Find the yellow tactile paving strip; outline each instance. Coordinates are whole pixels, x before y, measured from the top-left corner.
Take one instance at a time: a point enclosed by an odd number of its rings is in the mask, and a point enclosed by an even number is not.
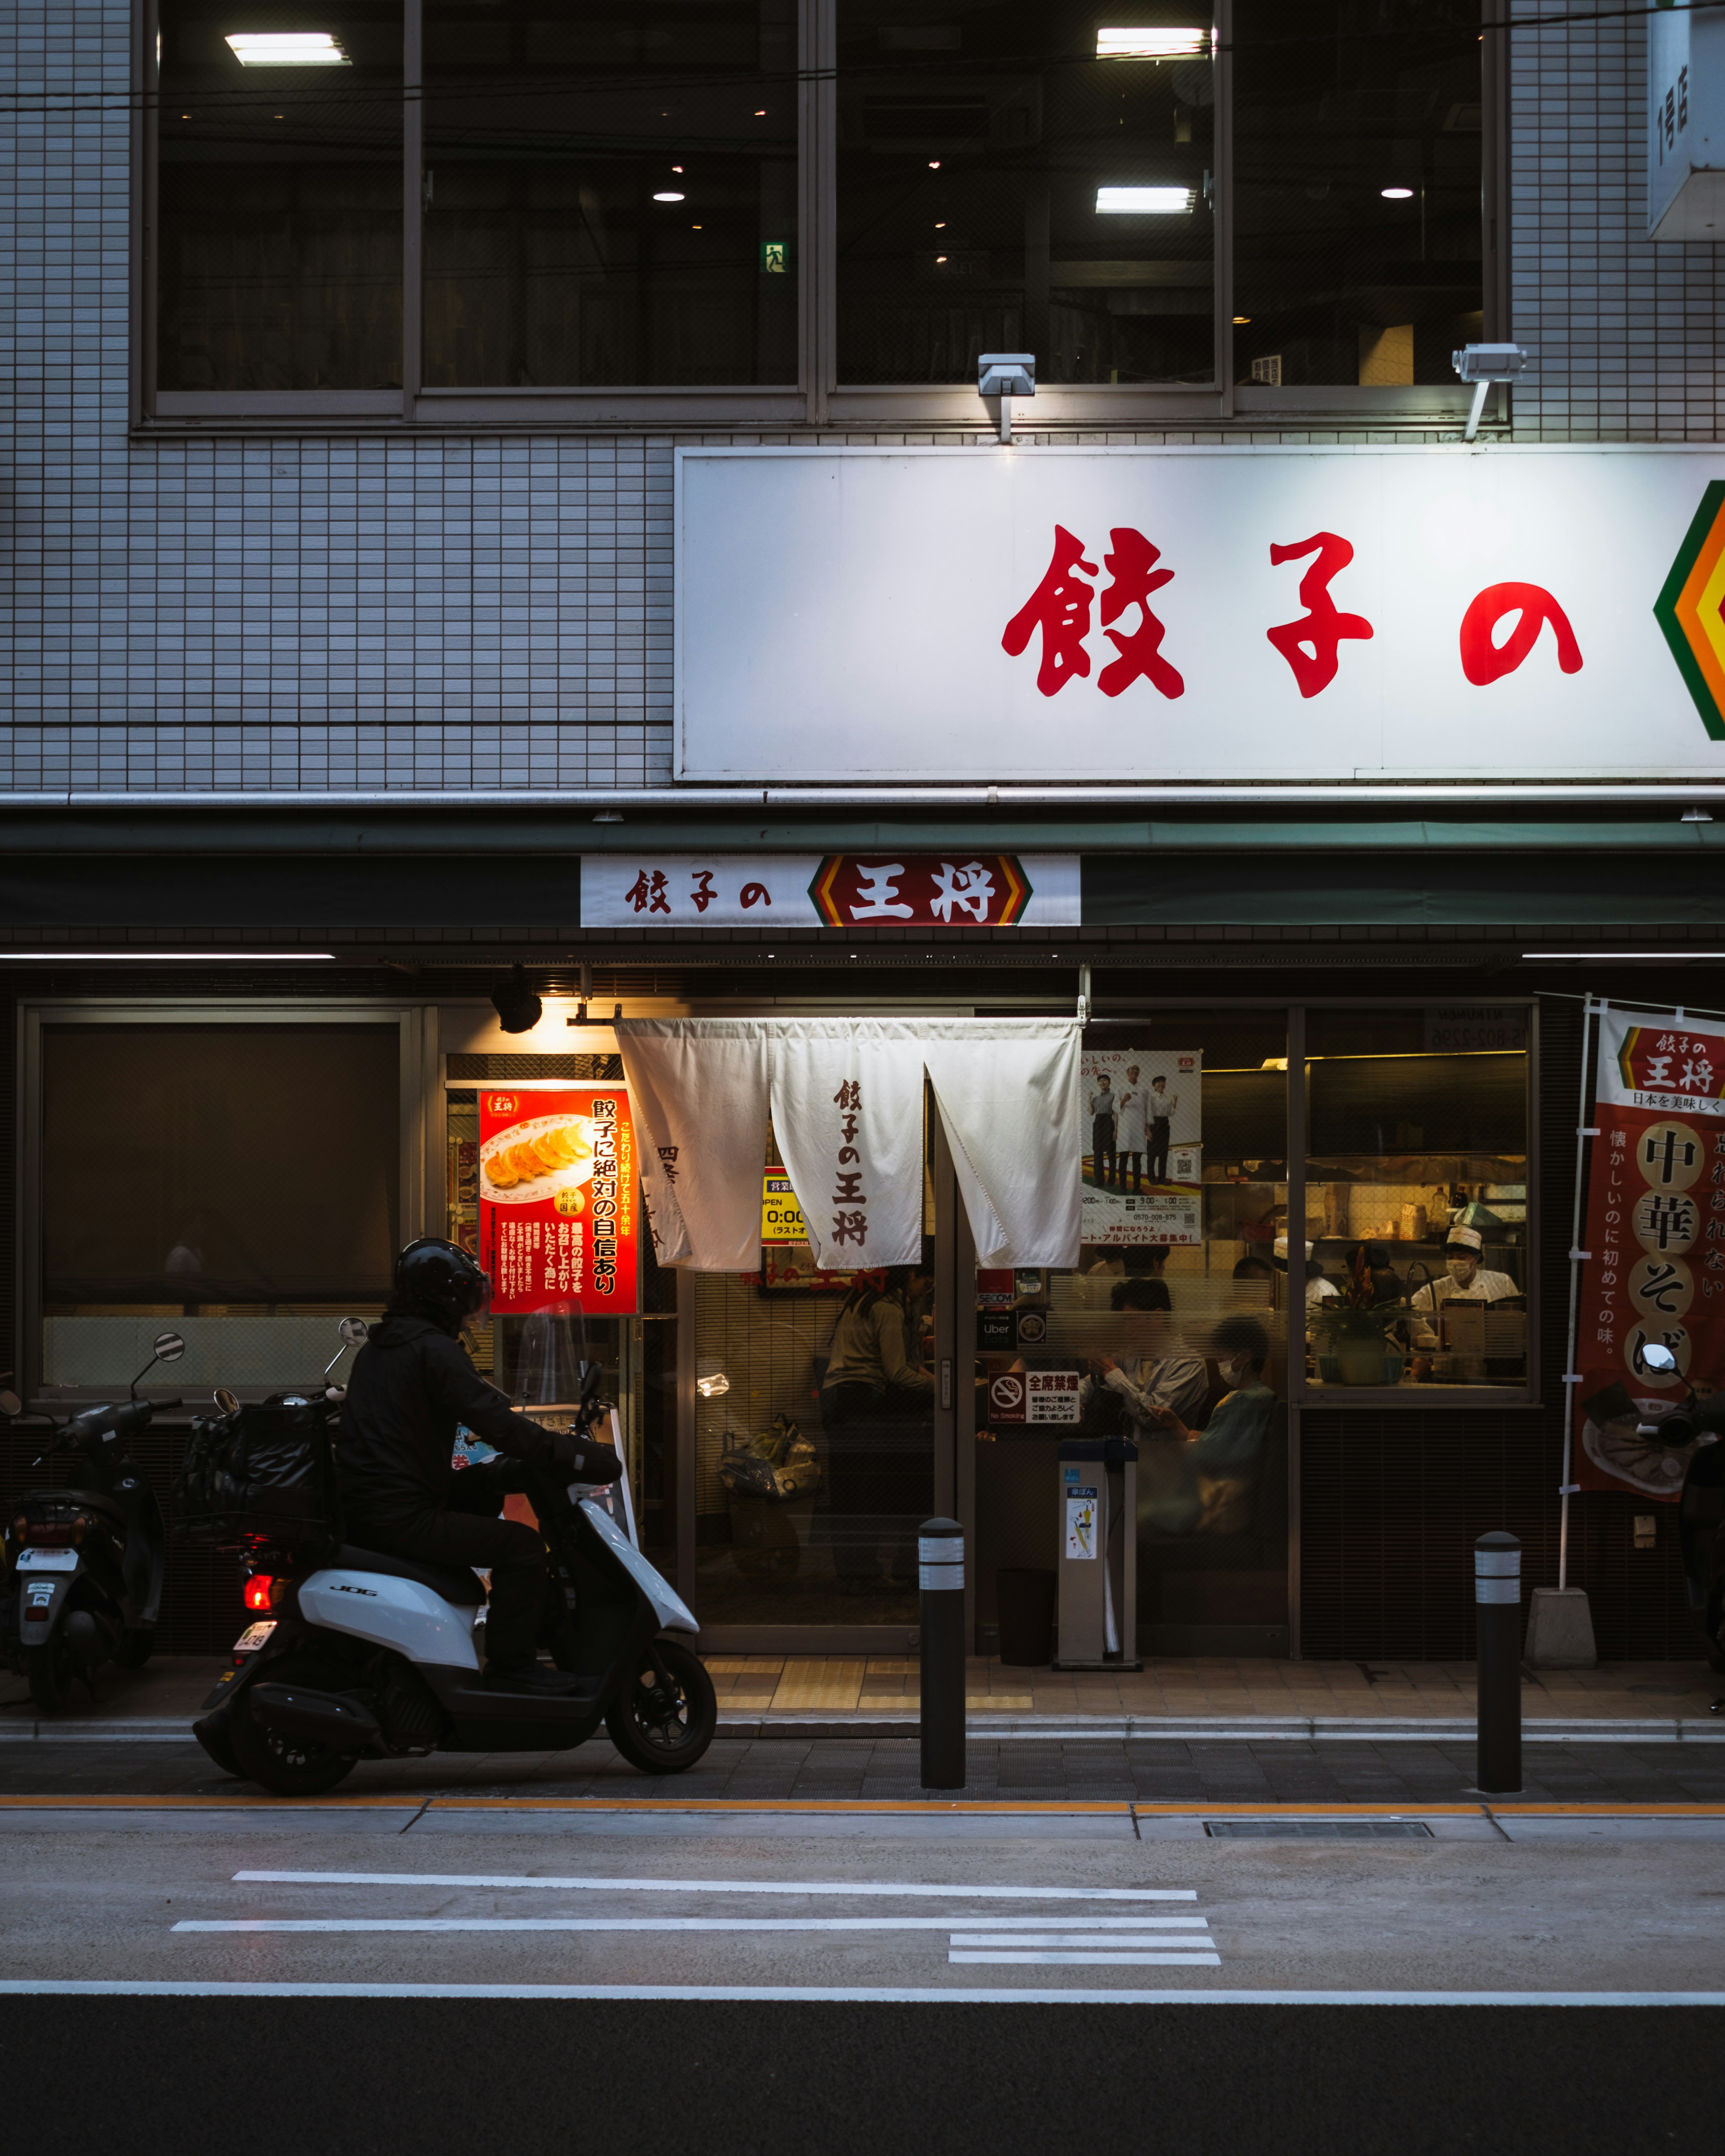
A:
[[[967,1706],[973,1712],[1179,1717],[1248,1716],[1454,1719],[1476,1712],[1476,1671],[1471,1663],[1374,1664],[1195,1657],[1147,1661],[1142,1673],[1066,1672],[1004,1666],[994,1659],[973,1659],[966,1665]],[[723,1712],[915,1712],[919,1699],[918,1663],[914,1657],[773,1656],[716,1655],[707,1662]],[[1523,1718],[1649,1720],[1706,1716],[1725,1684],[1697,1663],[1610,1665],[1594,1671],[1540,1672],[1523,1682]]]

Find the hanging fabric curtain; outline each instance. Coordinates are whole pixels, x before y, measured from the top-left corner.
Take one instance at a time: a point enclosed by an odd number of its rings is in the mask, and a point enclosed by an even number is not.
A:
[[[747,1271],[759,1265],[762,1177],[768,1098],[769,1063],[767,1041],[757,1021],[715,1019],[619,1021],[617,1029],[628,1083],[642,1134],[639,1157],[644,1203],[660,1264],[721,1271]]]
[[[1078,1262],[1081,1140],[1078,1025],[1076,1020],[853,1019],[622,1020],[615,1030],[644,1138],[643,1193],[660,1264],[716,1270],[753,1270],[758,1263],[761,1183],[768,1103],[782,1158],[807,1219],[815,1264],[829,1270],[915,1262],[920,1255],[922,1219],[922,1083],[932,1081],[981,1264],[1070,1266]]]

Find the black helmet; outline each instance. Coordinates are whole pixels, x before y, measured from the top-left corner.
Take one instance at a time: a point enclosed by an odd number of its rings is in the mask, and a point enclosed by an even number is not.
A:
[[[423,1237],[407,1245],[398,1256],[393,1274],[397,1302],[454,1332],[465,1318],[482,1308],[489,1295],[489,1279],[474,1258],[456,1245],[439,1237]]]

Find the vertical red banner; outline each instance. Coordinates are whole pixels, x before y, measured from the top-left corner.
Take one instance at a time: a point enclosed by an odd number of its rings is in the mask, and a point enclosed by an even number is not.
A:
[[[1630,1490],[1646,1497],[1676,1500],[1692,1446],[1661,1444],[1658,1425],[1697,1382],[1706,1390],[1725,1381],[1725,1034],[1717,1026],[1672,1019],[1650,1023],[1644,1014],[1606,1009],[1600,1016],[1598,1076],[1576,1341],[1575,1482],[1583,1488]],[[1655,1343],[1672,1350],[1679,1374],[1669,1376],[1647,1369],[1643,1350]]]
[[[480,1094],[480,1250],[492,1281],[492,1310],[501,1315],[528,1314],[573,1301],[592,1314],[629,1314],[637,1311],[638,1222],[634,1137],[627,1089],[620,1084],[547,1091],[485,1088]]]

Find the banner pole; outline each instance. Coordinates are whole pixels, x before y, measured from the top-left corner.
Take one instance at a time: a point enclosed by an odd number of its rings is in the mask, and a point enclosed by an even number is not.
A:
[[[1569,1247],[1570,1281],[1566,1348],[1563,1460],[1560,1489],[1560,1532],[1558,1588],[1566,1590],[1572,1480],[1572,1447],[1576,1396],[1573,1389],[1580,1382],[1575,1368],[1578,1333],[1583,1177],[1587,1142],[1596,1132],[1585,1124],[1589,1098],[1591,1022],[1596,1013],[1601,1016],[1609,1007],[1606,1001],[1595,1004],[1590,994],[1584,1000],[1578,1101],[1571,1240]]]

